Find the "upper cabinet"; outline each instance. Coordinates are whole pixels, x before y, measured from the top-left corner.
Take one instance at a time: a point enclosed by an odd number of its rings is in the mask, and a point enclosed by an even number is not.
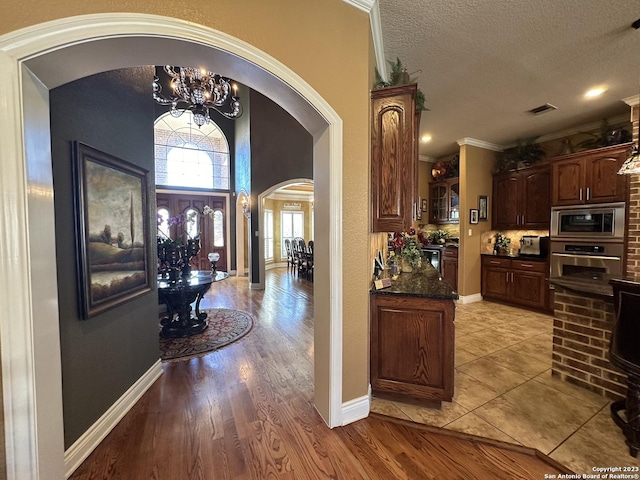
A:
[[[394,87],[371,90],[371,186],[372,208],[372,232],[406,231],[412,226],[417,190],[418,134],[420,115],[415,106],[416,83]]]
[[[429,223],[434,224],[444,224],[459,223],[459,177],[429,183]]]
[[[616,175],[625,160],[630,155],[631,144],[627,143],[573,154],[552,159],[552,205],[557,206],[604,203],[625,201],[628,187],[628,175]]]
[[[549,163],[519,170],[493,175],[493,197],[492,226],[493,230],[518,229],[548,229],[550,221],[551,175],[551,169]]]

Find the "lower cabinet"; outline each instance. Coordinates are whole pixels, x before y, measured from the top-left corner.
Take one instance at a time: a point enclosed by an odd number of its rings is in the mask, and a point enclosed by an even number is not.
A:
[[[376,396],[396,399],[406,397],[438,404],[442,401],[451,401],[453,396],[454,378],[454,323],[455,308],[453,300],[396,295],[371,294],[370,368],[372,392]]]
[[[544,310],[549,310],[549,295],[548,278],[549,266],[547,261],[535,259],[528,260],[489,256],[482,256],[482,283],[481,292],[484,298],[504,301],[514,304]]]
[[[454,290],[458,290],[458,247],[445,247],[443,251],[441,259],[442,265],[442,276],[451,286]]]

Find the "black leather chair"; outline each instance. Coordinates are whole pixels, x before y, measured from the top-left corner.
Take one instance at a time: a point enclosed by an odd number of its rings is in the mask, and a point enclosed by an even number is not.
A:
[[[611,403],[611,414],[614,421],[622,430],[631,455],[635,458],[640,450],[640,293],[640,283],[621,280],[611,280],[614,293],[614,305],[617,316],[615,325],[612,331],[609,354],[611,363],[626,373],[628,386],[626,399]],[[624,418],[619,414],[623,409],[625,413]]]

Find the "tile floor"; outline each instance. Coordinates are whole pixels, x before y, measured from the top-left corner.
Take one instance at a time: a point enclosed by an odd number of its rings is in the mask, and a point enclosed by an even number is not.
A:
[[[489,302],[484,301],[465,305],[458,305],[456,309],[456,364],[454,397],[452,403],[444,402],[440,410],[373,398],[371,411],[386,415],[535,448],[579,474],[593,474],[593,467],[620,466],[640,467],[640,460],[630,456],[621,432],[611,419],[609,411],[610,401],[582,388],[563,382],[551,376],[552,316],[542,314]]]

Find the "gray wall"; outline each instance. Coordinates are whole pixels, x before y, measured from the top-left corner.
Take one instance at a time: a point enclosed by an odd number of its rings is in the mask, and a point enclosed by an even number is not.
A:
[[[259,93],[251,90],[250,135],[252,211],[251,221],[252,261],[251,283],[256,283],[260,282],[259,261],[259,238],[252,233],[258,230],[258,210],[256,201],[258,195],[273,186],[288,180],[299,178],[313,178],[313,138],[294,118],[278,105]]]
[[[69,448],[114,402],[158,360],[158,301],[155,289],[150,293],[86,321],[80,319],[76,269],[77,253],[74,236],[73,193],[71,153],[71,141],[77,140],[148,170],[152,194],[154,182],[154,160],[153,137],[154,103],[151,96],[152,67],[143,67],[102,73],[64,85],[50,92],[57,265],[62,363],[65,448]],[[148,218],[151,238],[155,238],[155,195],[151,194]],[[154,272],[156,263],[151,259]]]

